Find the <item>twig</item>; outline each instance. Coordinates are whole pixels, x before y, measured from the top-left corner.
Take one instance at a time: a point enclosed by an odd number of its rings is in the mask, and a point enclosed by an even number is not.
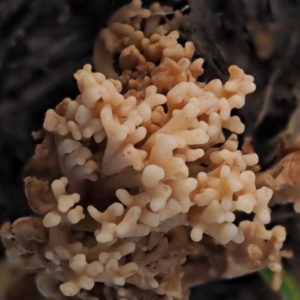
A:
[[[282,73],[287,66],[288,64],[291,60],[299,42],[298,34],[299,33],[294,30],[294,31],[291,37],[291,43],[286,55],[279,66],[275,69],[271,76],[269,80],[269,82],[265,91],[265,100],[264,100],[262,108],[258,116],[254,125],[255,129],[259,127],[263,120],[266,115],[271,103],[272,99],[272,94],[274,85],[280,77]]]
[[[161,12],[151,13],[151,16],[155,16],[157,15],[161,16],[174,15],[175,13],[175,11],[170,11],[172,12]],[[185,5],[184,7],[180,9],[180,12],[184,13],[186,11],[191,7],[189,5]]]

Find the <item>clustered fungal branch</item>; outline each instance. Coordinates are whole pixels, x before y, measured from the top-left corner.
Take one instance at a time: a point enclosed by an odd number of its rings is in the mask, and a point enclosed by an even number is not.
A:
[[[36,215],[20,219],[11,224],[4,224],[1,229],[1,236],[9,257],[27,268],[37,268],[37,285],[43,296],[49,299],[75,296],[79,299],[100,299],[103,293],[106,299],[134,300],[139,299],[188,299],[190,286],[216,278],[229,278],[242,275],[268,266],[280,277],[281,271],[281,249],[286,235],[284,227],[276,226],[269,230],[264,226],[270,222],[270,204],[282,198],[280,193],[294,193],[299,184],[294,181],[295,175],[289,165],[297,153],[286,157],[279,166],[267,173],[256,174],[258,155],[239,150],[237,135],[245,130],[240,118],[232,114],[232,110],[241,108],[245,102],[245,96],[255,90],[254,78],[236,66],[229,67],[229,80],[223,84],[218,78],[206,83],[196,80],[203,72],[203,58],[194,59],[194,45],[190,42],[180,44],[178,28],[182,19],[182,12],[175,12],[170,20],[157,12],[170,10],[155,3],[148,9],[141,8],[140,0],[135,0],[130,4],[123,7],[112,17],[107,27],[101,32],[95,48],[95,65],[98,72],[93,72],[90,64],[75,73],[80,93],[74,101],[66,97],[55,109],[48,110],[45,117],[42,143],[37,145],[34,157],[30,160],[26,170],[25,189],[29,203]],[[239,212],[253,215],[252,220],[235,221]],[[114,57],[118,57],[120,75],[113,67]],[[295,202],[295,209],[299,212],[299,203],[290,196],[289,201]],[[230,130],[231,135],[225,139],[224,129]]]

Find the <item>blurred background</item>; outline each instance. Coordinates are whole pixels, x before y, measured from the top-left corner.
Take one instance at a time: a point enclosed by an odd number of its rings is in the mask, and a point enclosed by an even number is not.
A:
[[[21,216],[31,214],[23,191],[22,170],[28,159],[32,156],[35,147],[30,133],[41,128],[45,110],[53,107],[65,97],[74,97],[78,94],[73,73],[87,63],[92,63],[92,57],[95,40],[100,30],[113,12],[131,1],[123,0],[0,0],[0,223],[12,221]],[[196,55],[205,58],[205,73],[200,80],[207,81],[216,77],[226,80],[228,66],[234,64],[244,69],[246,73],[253,75],[257,86],[256,92],[250,95],[244,108],[238,112],[246,126],[246,131],[241,138],[250,137],[254,147],[259,156],[262,169],[268,169],[274,162],[278,154],[279,145],[283,138],[290,148],[299,148],[300,116],[298,105],[300,97],[300,17],[300,0],[189,0],[169,0],[158,2],[180,9],[189,6],[184,12],[186,18],[181,31],[184,40],[192,40],[196,47]],[[233,280],[213,282],[192,289],[191,299],[220,300],[228,300],[283,299],[281,294],[272,291],[260,274],[254,274]],[[11,300],[28,299],[41,299],[34,286],[34,275],[17,269],[3,259],[4,251],[1,247],[2,262],[0,266],[0,300]],[[300,284],[300,217],[294,213],[289,205],[274,209],[271,227],[276,223],[286,226],[289,233],[285,248],[294,251],[294,258],[284,262],[286,270],[296,282]],[[146,7],[155,1],[144,0],[142,4]],[[14,287],[18,280],[18,288]]]

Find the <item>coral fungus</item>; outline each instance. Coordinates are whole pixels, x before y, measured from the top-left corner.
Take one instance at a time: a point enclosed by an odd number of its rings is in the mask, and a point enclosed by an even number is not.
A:
[[[262,184],[256,185],[256,175],[253,171],[259,162],[256,153],[243,153],[238,147],[237,134],[244,132],[244,126],[239,117],[232,114],[232,110],[241,108],[245,102],[245,96],[255,90],[254,79],[236,66],[229,67],[229,80],[223,84],[218,78],[204,84],[196,79],[203,73],[201,58],[194,59],[194,45],[190,42],[178,43],[179,33],[175,30],[180,24],[180,13],[175,13],[173,19],[160,22],[163,17],[152,13],[163,8],[155,4],[149,9],[142,9],[140,1],[134,1],[115,14],[100,35],[95,52],[96,67],[99,72],[93,72],[91,65],[86,65],[74,74],[80,93],[74,101],[66,97],[54,110],[48,110],[45,117],[42,143],[37,145],[35,154],[26,168],[25,189],[29,203],[37,216],[19,219],[15,223],[2,225],[1,235],[9,257],[26,267],[38,269],[37,286],[45,297],[62,299],[66,296],[76,296],[82,299],[98,299],[103,293],[107,299],[187,299],[191,286],[219,277],[231,278],[268,266],[279,275],[281,271],[281,248],[285,238],[285,229],[278,225],[268,231],[264,226],[270,222],[269,202],[275,188],[261,179]],[[275,178],[274,185],[279,186],[285,179],[291,186],[287,172],[283,171]],[[247,220],[236,222],[236,214],[251,214]],[[114,57],[118,57],[120,73],[112,67]],[[225,136],[224,129],[232,134]]]

